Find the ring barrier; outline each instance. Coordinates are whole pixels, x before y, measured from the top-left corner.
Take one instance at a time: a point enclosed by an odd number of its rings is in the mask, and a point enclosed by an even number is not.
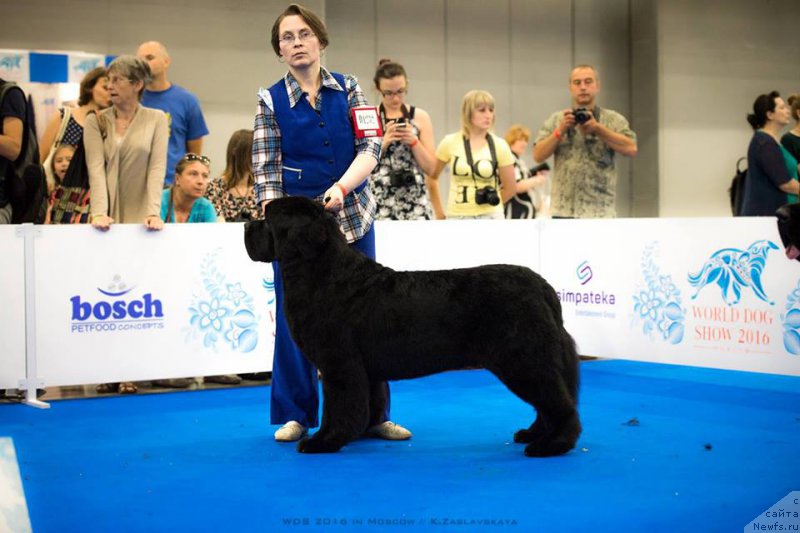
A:
[[[800,376],[800,264],[785,258],[774,220],[769,218],[551,220],[375,222],[377,255],[379,262],[399,270],[446,269],[497,263],[529,266],[548,280],[560,297],[565,324],[584,355]],[[162,232],[148,232],[142,225],[115,225],[105,234],[89,226],[0,226],[0,245],[4,251],[0,279],[5,305],[0,306],[0,333],[4,342],[0,359],[0,388],[24,388],[33,406],[36,387],[270,371],[274,341],[274,283],[271,265],[252,262],[244,250],[242,223],[167,225]]]

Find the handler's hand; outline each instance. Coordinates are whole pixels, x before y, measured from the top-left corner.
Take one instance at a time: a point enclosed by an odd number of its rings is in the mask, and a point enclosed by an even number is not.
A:
[[[344,192],[338,182],[328,189],[323,195],[324,207],[326,210],[336,212],[342,209],[344,205]]]

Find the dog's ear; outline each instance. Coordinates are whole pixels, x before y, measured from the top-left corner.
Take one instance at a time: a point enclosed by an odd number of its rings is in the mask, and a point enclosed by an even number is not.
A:
[[[307,259],[312,259],[318,256],[322,250],[328,239],[328,232],[326,226],[322,220],[316,220],[304,226],[291,228],[289,241],[293,243],[300,254]]]
[[[244,226],[244,235],[245,245],[248,255],[253,261],[266,262],[271,262],[275,260],[275,252],[274,241],[270,226],[263,220],[247,222]]]

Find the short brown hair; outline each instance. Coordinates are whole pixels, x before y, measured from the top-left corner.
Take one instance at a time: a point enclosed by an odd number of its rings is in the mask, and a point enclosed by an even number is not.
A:
[[[525,140],[527,143],[530,139],[531,135],[531,130],[519,124],[515,124],[510,127],[507,131],[505,135],[505,140],[510,146],[519,140]]]
[[[280,25],[284,18],[291,16],[299,16],[306,22],[318,39],[322,48],[326,48],[329,43],[328,33],[325,25],[319,17],[306,7],[298,4],[290,4],[282,14],[278,16],[272,27],[271,36],[271,44],[277,56],[280,56],[280,34],[279,36]]]
[[[384,58],[380,60],[373,79],[376,88],[380,91],[380,87],[379,83],[381,79],[391,79],[402,75],[407,82],[407,76],[404,67],[399,63],[387,58]]]
[[[595,78],[595,82],[599,81],[599,74],[597,69],[593,66],[589,64],[579,64],[574,66],[572,70],[570,71],[569,80],[571,83],[573,73],[579,69],[589,69],[593,71]]]
[[[78,105],[81,106],[89,104],[93,99],[93,90],[97,83],[103,78],[107,77],[107,71],[105,67],[96,67],[88,72],[83,78],[80,83]]]

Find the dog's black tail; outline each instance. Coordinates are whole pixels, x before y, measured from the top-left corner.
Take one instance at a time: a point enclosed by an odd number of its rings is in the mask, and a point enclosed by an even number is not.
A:
[[[554,289],[548,285],[549,290],[545,290],[544,296],[547,306],[551,309],[554,318],[561,332],[561,336],[562,372],[562,376],[567,385],[570,394],[576,406],[578,403],[578,392],[580,383],[579,370],[579,358],[574,340],[564,327],[563,322],[562,309],[560,301]]]

